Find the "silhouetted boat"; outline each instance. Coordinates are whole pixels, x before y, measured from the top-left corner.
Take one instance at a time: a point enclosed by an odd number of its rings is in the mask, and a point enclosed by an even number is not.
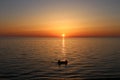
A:
[[[68,63],[67,59],[66,61],[65,59],[64,61],[58,60],[57,64],[58,62],[58,65],[63,65],[61,64],[67,65]]]

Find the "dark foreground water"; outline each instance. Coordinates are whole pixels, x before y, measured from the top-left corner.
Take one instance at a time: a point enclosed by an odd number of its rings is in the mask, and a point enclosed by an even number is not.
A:
[[[53,80],[54,79],[63,80],[76,79],[80,80],[89,79],[103,79],[108,78],[106,79],[120,78],[120,38],[69,38],[65,39],[57,38],[0,38],[0,80],[40,80],[49,79]],[[68,65],[64,65],[58,66],[56,62],[60,59],[61,60],[67,59],[69,61]]]

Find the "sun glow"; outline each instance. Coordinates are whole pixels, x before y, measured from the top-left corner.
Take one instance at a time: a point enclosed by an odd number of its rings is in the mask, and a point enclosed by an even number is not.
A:
[[[65,34],[62,34],[62,37],[65,37]]]

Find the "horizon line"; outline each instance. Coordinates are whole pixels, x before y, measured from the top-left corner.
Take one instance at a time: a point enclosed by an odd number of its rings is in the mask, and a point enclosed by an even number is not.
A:
[[[12,38],[13,37],[20,38],[24,37],[23,38],[27,37],[25,38],[63,38],[60,36],[0,36],[0,38],[7,38],[11,37]],[[119,38],[120,36],[67,36],[64,38]]]

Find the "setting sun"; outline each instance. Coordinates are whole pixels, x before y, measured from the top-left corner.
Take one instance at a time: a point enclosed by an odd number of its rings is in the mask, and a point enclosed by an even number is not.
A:
[[[65,37],[65,34],[62,34],[62,37]]]

